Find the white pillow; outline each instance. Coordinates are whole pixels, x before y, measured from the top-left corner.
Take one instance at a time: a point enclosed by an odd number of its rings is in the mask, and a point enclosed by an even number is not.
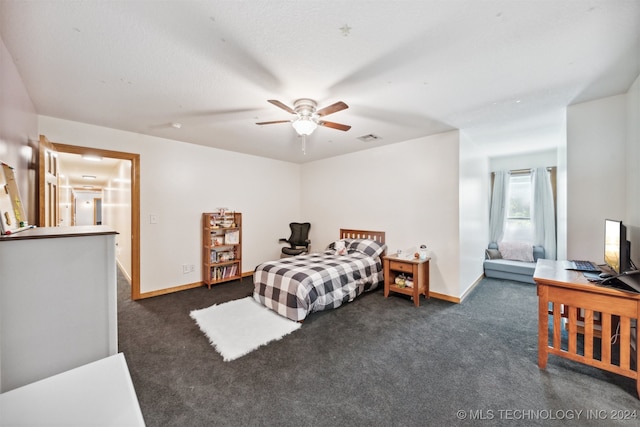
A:
[[[503,259],[521,261],[532,262],[534,261],[533,254],[533,245],[529,243],[525,242],[509,242],[505,241],[498,244],[499,251]]]

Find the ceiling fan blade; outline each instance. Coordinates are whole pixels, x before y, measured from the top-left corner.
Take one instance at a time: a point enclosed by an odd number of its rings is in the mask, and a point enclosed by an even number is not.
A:
[[[268,100],[268,102],[292,114],[296,114],[296,112],[294,110],[283,103],[277,100]]]
[[[335,129],[344,131],[348,131],[351,127],[351,126],[333,122],[323,121],[318,121],[318,125]]]
[[[275,121],[261,122],[255,123],[258,125],[279,124],[277,123],[289,123],[292,121],[290,120],[278,120],[280,121]]]
[[[315,112],[319,116],[325,116],[345,109],[349,108],[347,104],[341,101],[340,101],[328,106],[323,108]]]

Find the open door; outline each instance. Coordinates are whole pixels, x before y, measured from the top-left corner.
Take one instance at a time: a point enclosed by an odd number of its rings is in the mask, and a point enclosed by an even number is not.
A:
[[[51,142],[42,134],[39,141],[38,183],[38,201],[39,205],[38,224],[41,227],[51,227],[58,226],[59,222],[58,190],[59,184],[57,151]]]
[[[100,198],[93,198],[93,214],[94,222],[93,220],[94,225],[101,225],[102,223],[102,199]]]
[[[136,300],[141,298],[140,291],[140,155],[138,154],[86,147],[75,146],[54,142],[52,145],[54,150],[59,153],[66,153],[82,155],[87,154],[95,155],[108,158],[125,160],[130,162],[131,168],[130,176],[131,186],[130,205],[131,209],[130,222],[130,236],[119,235],[123,238],[130,239],[130,246],[131,254],[130,263],[131,299]],[[74,205],[77,200],[74,197],[73,201]],[[99,221],[104,223],[103,218]],[[72,217],[72,222],[75,221]]]
[[[53,199],[57,205],[54,209],[56,217],[51,219],[57,224],[60,220],[59,212],[57,206],[59,205],[58,180],[58,167],[56,153],[89,154],[105,157],[130,161],[131,167],[131,189],[130,202],[131,206],[130,225],[131,234],[123,237],[131,240],[130,278],[131,284],[131,299],[136,300],[141,298],[140,291],[140,158],[139,154],[76,146],[49,142],[45,136],[41,136],[39,148],[38,185],[39,193],[37,199],[39,204],[38,211],[38,217],[41,221],[39,226],[45,226],[47,218],[51,216],[51,209],[46,208]],[[52,174],[47,175],[47,169],[55,169],[57,178],[53,179]],[[47,161],[55,161],[56,165],[47,165]],[[71,204],[75,204],[76,200],[72,194]],[[70,225],[75,225],[75,221],[72,216]],[[54,181],[48,185],[47,181]]]

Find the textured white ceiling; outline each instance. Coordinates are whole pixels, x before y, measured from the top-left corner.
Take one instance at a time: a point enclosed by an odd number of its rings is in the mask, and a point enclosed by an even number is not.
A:
[[[640,0],[566,1],[464,1],[305,1],[301,0],[203,1],[0,1],[0,33],[17,66],[39,114],[295,162],[305,162],[459,128],[486,147],[489,154],[532,149],[530,143],[504,144],[518,135],[561,130],[567,104],[625,92],[640,72]],[[342,100],[351,107],[325,119],[353,126],[347,133],[322,127],[307,139],[306,156],[300,150],[301,142],[289,124],[258,126],[254,122],[290,119],[287,113],[266,102],[274,98],[291,106],[296,98],[314,98],[321,107]],[[367,144],[356,138],[373,133],[382,139]],[[545,149],[542,137],[533,148]],[[172,122],[182,123],[181,129],[172,128]]]

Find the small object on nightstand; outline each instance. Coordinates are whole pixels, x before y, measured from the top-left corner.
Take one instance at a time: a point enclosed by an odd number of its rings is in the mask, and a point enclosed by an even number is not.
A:
[[[427,258],[427,246],[423,244],[423,245],[420,246],[419,253],[419,259],[424,260],[428,259]]]
[[[405,286],[409,288],[412,288],[413,286],[413,278],[410,276],[408,276],[405,280]]]

